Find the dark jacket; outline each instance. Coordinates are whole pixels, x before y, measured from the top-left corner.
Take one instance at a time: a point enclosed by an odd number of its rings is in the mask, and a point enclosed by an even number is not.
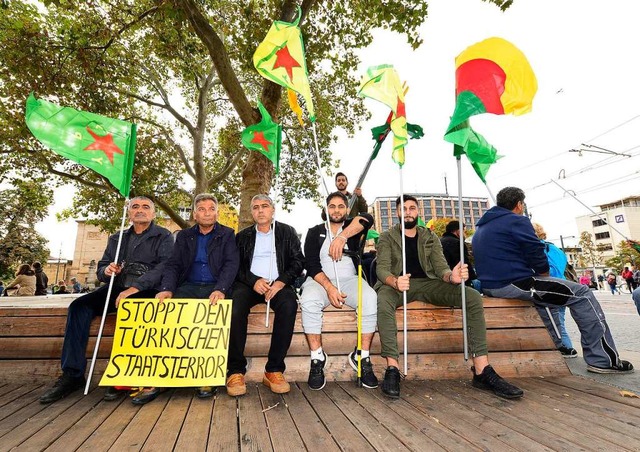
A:
[[[352,193],[348,192],[346,194],[350,204],[352,197],[356,196],[356,199],[348,215],[350,218],[354,218],[359,215],[363,214],[367,214],[368,210],[368,205],[366,199],[362,195],[358,196]]]
[[[160,285],[165,264],[170,256],[173,245],[173,238],[170,231],[151,222],[149,229],[144,233],[144,238],[134,249],[131,256],[129,257],[130,263],[142,263],[152,268],[139,278],[131,285],[141,291],[153,289],[158,290]],[[102,282],[109,283],[110,276],[105,275],[105,270],[111,262],[116,262],[116,252],[119,233],[109,236],[107,247],[102,257],[97,266],[97,278]],[[135,234],[132,226],[123,233],[123,244],[127,243],[130,234]],[[118,263],[122,262],[124,249],[122,246],[120,255],[117,260]]]
[[[446,231],[440,239],[442,245],[443,253],[448,265],[452,270],[460,261],[460,239],[454,234]],[[464,257],[464,262],[468,264],[469,278],[466,283],[470,285],[472,280],[477,278],[476,273],[470,262],[470,259],[467,244],[464,243],[463,253]]]
[[[296,279],[302,272],[304,264],[304,257],[301,250],[301,244],[296,231],[292,226],[274,221],[275,237],[276,260],[279,277],[278,275],[277,281],[281,281],[286,285],[293,285]],[[256,238],[256,226],[254,225],[244,229],[237,234],[236,239],[240,261],[238,274],[236,280],[252,288],[261,277],[256,275],[251,272],[251,268],[254,251]]]
[[[327,235],[326,224],[322,223],[309,229],[306,237],[304,246],[305,262],[305,268],[307,271],[307,276],[313,278],[319,273],[323,271],[320,258],[320,250]],[[363,241],[369,229],[373,223],[373,217],[367,213],[361,213],[357,215],[363,218],[360,221],[364,228],[361,232],[351,237],[347,241],[348,250],[360,253]],[[354,219],[349,218],[344,222],[343,229],[347,228]],[[357,271],[358,262],[357,258],[351,257]]]
[[[530,220],[526,216],[517,215],[511,211],[501,207],[494,206],[485,213],[479,221],[472,242],[476,270],[480,281],[483,288],[492,289],[504,287],[515,281],[521,280],[535,275],[549,272],[549,264],[544,251],[545,247],[536,235]]]
[[[216,222],[212,238],[207,247],[207,252],[209,267],[217,281],[214,287],[214,291],[219,291],[230,296],[232,284],[237,274],[239,266],[239,258],[233,229]],[[187,280],[191,266],[195,260],[197,252],[197,232],[199,227],[197,224],[190,228],[183,230],[178,233],[172,255],[166,265],[162,279],[161,290],[175,292],[176,288]]]
[[[47,295],[48,279],[47,275],[43,272],[42,268],[38,268],[40,269],[35,270],[36,284],[36,288],[35,295],[39,296],[40,295]]]

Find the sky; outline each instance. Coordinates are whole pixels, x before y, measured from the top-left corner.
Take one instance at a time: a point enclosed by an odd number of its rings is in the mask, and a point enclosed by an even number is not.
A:
[[[426,135],[420,140],[411,140],[406,149],[406,163],[402,171],[403,192],[444,193],[446,176],[449,195],[458,195],[458,176],[451,145],[442,139],[454,107],[455,57],[468,46],[492,36],[504,38],[519,48],[528,59],[538,80],[538,90],[530,113],[520,116],[479,115],[469,121],[503,156],[488,172],[487,183],[494,195],[505,186],[517,186],[525,190],[531,219],[543,225],[550,240],[558,243],[562,234],[566,247],[578,243],[575,217],[590,214],[589,210],[564,192],[552,179],[594,210],[600,204],[638,193],[640,138],[635,132],[640,126],[640,108],[636,59],[640,48],[640,30],[636,23],[640,13],[640,3],[630,0],[605,2],[590,0],[518,0],[504,13],[494,5],[476,0],[431,0],[429,4],[429,17],[421,28],[422,45],[414,52],[401,35],[382,30],[377,31],[372,45],[360,53],[362,62],[358,69],[361,74],[371,65],[392,64],[410,88],[405,100],[408,121],[423,126]],[[371,152],[370,128],[383,123],[388,113],[387,106],[367,99],[365,103],[373,117],[352,139],[340,132],[338,142],[332,146],[333,156],[341,161],[338,167],[354,185]],[[398,168],[391,159],[391,139],[388,139],[363,184],[363,194],[370,204],[379,196],[394,196],[400,194],[400,176]],[[72,258],[75,241],[75,222],[59,223],[51,216],[36,228],[48,239],[52,255]],[[301,233],[320,221],[318,210],[311,201],[299,201],[291,213],[278,210],[277,218],[294,226]],[[463,156],[461,184],[463,196],[490,196]],[[71,205],[70,191],[58,190],[50,215]],[[569,150],[598,150],[594,146],[630,156],[617,156],[585,151],[580,154]],[[323,134],[322,118],[318,118],[318,132]],[[333,188],[331,177],[326,182]]]

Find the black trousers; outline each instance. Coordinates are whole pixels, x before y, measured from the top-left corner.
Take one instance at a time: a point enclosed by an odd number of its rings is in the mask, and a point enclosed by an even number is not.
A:
[[[74,377],[83,377],[85,372],[87,360],[85,356],[92,320],[98,315],[102,315],[109,285],[105,285],[76,299],[69,305],[61,361],[62,371]],[[109,305],[107,312],[116,312],[115,301],[119,294],[127,288],[114,284],[108,301]],[[157,293],[157,290],[145,290],[134,294],[129,298],[154,298]]]
[[[273,329],[267,363],[265,367],[265,372],[285,372],[285,358],[291,343],[298,305],[296,294],[292,287],[288,285],[281,289],[271,301],[270,306],[275,314]],[[236,282],[233,289],[233,296],[228,365],[227,374],[246,373],[247,360],[244,355],[244,351],[247,337],[248,317],[251,308],[256,305],[265,302],[264,296],[257,293],[251,288],[242,283]]]

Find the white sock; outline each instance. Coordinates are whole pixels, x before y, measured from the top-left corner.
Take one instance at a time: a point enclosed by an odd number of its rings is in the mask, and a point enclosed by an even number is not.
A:
[[[361,358],[364,359],[370,356],[369,351],[370,350],[362,350],[361,353]]]
[[[325,357],[323,352],[322,347],[321,347],[314,351],[312,349],[311,354],[311,358],[312,360],[316,359],[317,360],[324,361]]]

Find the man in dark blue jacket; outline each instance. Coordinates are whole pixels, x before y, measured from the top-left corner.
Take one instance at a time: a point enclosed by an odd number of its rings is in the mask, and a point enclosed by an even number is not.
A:
[[[192,213],[197,224],[178,233],[172,255],[165,266],[161,286],[161,292],[155,296],[161,301],[171,298],[209,299],[211,304],[216,304],[218,300],[228,298],[239,267],[239,261],[234,232],[231,228],[218,223],[218,201],[212,194],[202,193],[195,196]],[[147,388],[141,391],[131,402],[141,405],[152,401],[161,392],[161,388]],[[209,386],[198,388],[196,395],[201,398],[213,397],[214,389]]]
[[[153,298],[158,291],[165,262],[170,256],[173,244],[171,233],[167,229],[154,225],[155,207],[152,201],[145,197],[136,197],[130,200],[128,213],[132,226],[124,232],[120,255],[116,256],[119,234],[114,234],[109,237],[107,247],[97,267],[97,279],[107,284],[112,275],[116,275],[109,301],[108,312],[114,312],[122,298]],[[69,305],[61,362],[63,374],[52,388],[39,398],[41,403],[50,403],[60,399],[85,385],[86,351],[92,319],[103,313],[104,305],[108,291],[108,284],[75,300]],[[104,400],[115,400],[119,394],[112,388],[108,388]]]
[[[588,286],[549,276],[549,263],[544,251],[544,245],[537,237],[529,218],[523,216],[525,194],[521,189],[514,187],[506,187],[497,194],[497,204],[485,213],[478,223],[472,242],[476,268],[483,292],[488,296],[502,298],[515,298],[531,301],[538,306],[547,307],[567,306],[580,329],[584,358],[588,365],[587,370],[597,373],[633,373],[633,364],[620,359],[603,312],[597,300]]]

